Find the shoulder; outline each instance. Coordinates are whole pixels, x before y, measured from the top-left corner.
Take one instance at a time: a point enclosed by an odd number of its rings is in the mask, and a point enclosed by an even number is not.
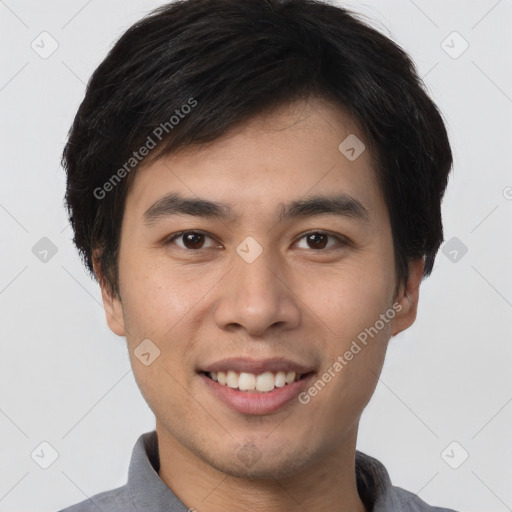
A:
[[[387,497],[390,503],[388,503],[394,507],[400,507],[401,512],[457,512],[452,509],[432,506],[428,504],[415,494],[399,487],[392,486]],[[383,511],[388,509],[388,508],[381,508]],[[395,508],[389,508],[390,510],[395,510]],[[377,510],[381,510],[379,507]]]
[[[384,465],[378,460],[370,456],[359,451],[356,451],[356,475],[358,491],[366,508],[372,512],[457,512],[451,509],[431,506],[424,501],[417,495],[400,487],[393,486],[389,475]]]
[[[58,512],[97,512],[100,510],[103,512],[130,512],[134,511],[130,500],[127,485],[115,489],[99,493],[83,501],[61,510]]]

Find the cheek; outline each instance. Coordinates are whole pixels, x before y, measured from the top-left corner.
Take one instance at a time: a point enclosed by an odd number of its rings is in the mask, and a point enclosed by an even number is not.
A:
[[[324,361],[325,380],[329,380],[326,391],[335,409],[339,403],[339,414],[344,414],[342,408],[348,407],[353,409],[354,414],[361,410],[372,395],[382,368],[389,338],[391,333],[392,320],[395,315],[392,305],[393,279],[386,277],[385,272],[380,273],[378,266],[374,266],[375,271],[372,275],[363,268],[358,269],[355,264],[351,269],[336,274],[315,279],[315,287],[304,287],[304,301],[314,313],[311,317],[320,330],[318,338],[323,340],[318,346],[325,353]]]
[[[392,296],[394,287],[394,281],[376,268],[372,274],[366,269],[353,264],[350,268],[346,267],[337,272],[331,270],[327,273],[314,275],[314,286],[310,285],[311,279],[305,279],[301,287],[302,291],[301,299],[321,322],[320,324],[329,332],[329,337],[337,338],[342,343],[346,343],[349,339],[356,338],[361,331],[374,325],[381,315],[391,307]],[[383,330],[382,325],[379,330]]]
[[[134,374],[143,394],[151,406],[152,396],[157,400],[163,388],[173,389],[189,385],[192,377],[190,370],[193,365],[194,344],[198,338],[198,327],[206,315],[209,302],[209,295],[225,273],[217,271],[201,272],[197,269],[171,267],[163,262],[152,262],[146,257],[136,255],[130,260],[126,259],[120,269],[120,279],[125,285],[121,291],[123,300],[123,309],[127,341]],[[144,339],[149,339],[156,345],[159,352],[158,358],[149,366],[145,366],[136,358],[137,348]],[[178,399],[181,393],[176,393]]]
[[[333,311],[331,323],[334,327],[335,334],[329,333],[328,339],[324,341],[324,365],[317,379],[306,392],[305,400],[310,400],[311,412],[316,417],[316,423],[335,437],[339,435],[340,427],[346,430],[358,419],[374,393],[383,365],[390,333],[391,322],[379,320],[382,311],[379,300],[370,305],[367,300],[361,300],[361,307],[351,307],[355,304],[348,304],[345,310],[343,301],[338,303],[336,319]],[[322,435],[330,436],[323,431]],[[336,307],[333,301],[332,308]]]
[[[142,394],[155,415],[159,418],[167,410],[179,410],[183,413],[186,408],[186,398],[180,390],[190,387],[190,370],[191,366],[190,355],[194,337],[193,325],[187,320],[200,298],[204,293],[197,285],[193,285],[153,269],[139,275],[134,273],[124,282],[129,284],[124,291],[123,306],[129,355],[135,379]],[[142,351],[142,340],[150,340],[149,346]],[[141,354],[149,353],[150,357],[145,357]]]
[[[206,274],[199,280],[196,273],[178,268],[171,268],[162,264],[153,263],[147,259],[143,261],[137,261],[127,262],[123,269],[125,276],[124,282],[127,286],[122,290],[123,302],[123,308],[125,319],[132,337],[141,336],[163,341],[172,337],[172,332],[183,328],[183,320],[201,303],[201,299],[205,297],[215,281],[215,275]]]

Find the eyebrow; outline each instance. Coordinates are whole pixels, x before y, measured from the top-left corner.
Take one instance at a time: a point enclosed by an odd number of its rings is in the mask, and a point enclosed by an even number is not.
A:
[[[335,195],[318,195],[295,200],[285,204],[281,203],[278,207],[277,216],[279,221],[295,218],[326,214],[349,218],[365,222],[369,221],[369,212],[357,198],[345,193]],[[164,218],[175,215],[187,215],[199,217],[225,219],[234,219],[235,217],[230,205],[201,198],[189,198],[176,193],[170,193],[157,200],[144,214],[144,224],[149,226]]]

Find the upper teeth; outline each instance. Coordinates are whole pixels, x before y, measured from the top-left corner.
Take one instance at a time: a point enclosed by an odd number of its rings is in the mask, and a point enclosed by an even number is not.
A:
[[[280,371],[273,373],[268,371],[258,375],[243,372],[239,373],[231,370],[226,372],[221,371],[208,373],[212,379],[223,385],[226,385],[234,389],[238,389],[242,391],[256,391],[265,392],[272,391],[275,387],[279,388],[298,380],[302,375],[292,371],[290,372]]]

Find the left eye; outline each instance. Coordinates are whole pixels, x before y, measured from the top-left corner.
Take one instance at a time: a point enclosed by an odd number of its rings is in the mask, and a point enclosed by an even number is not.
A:
[[[298,248],[312,249],[316,250],[330,248],[334,245],[339,244],[344,245],[344,241],[340,238],[330,234],[324,232],[320,232],[310,232],[303,235],[299,240],[299,242],[305,239],[306,247],[300,247]],[[329,245],[329,238],[335,242]]]

